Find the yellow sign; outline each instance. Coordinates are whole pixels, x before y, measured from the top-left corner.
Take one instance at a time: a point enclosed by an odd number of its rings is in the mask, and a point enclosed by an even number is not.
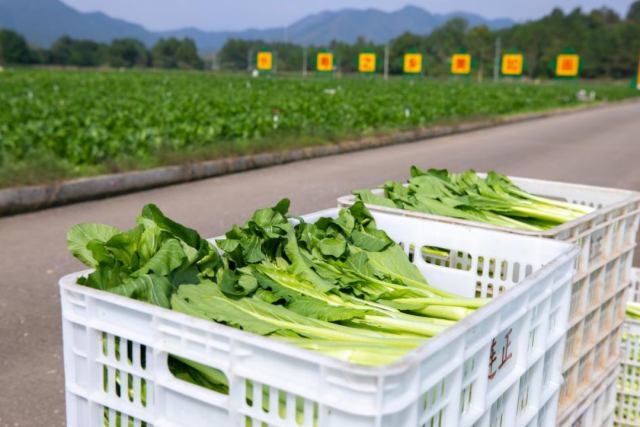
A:
[[[272,69],[273,63],[273,56],[271,52],[259,52],[257,55],[257,66],[258,70],[264,70],[262,71],[270,70]]]
[[[407,53],[404,57],[404,73],[422,73],[422,54],[416,53]]]
[[[471,54],[453,54],[451,62],[451,73],[454,74],[463,75],[470,74],[471,70]]]
[[[360,53],[358,62],[359,68],[358,66],[360,72],[375,72],[376,68],[376,54],[372,53]]]
[[[505,54],[502,59],[501,72],[503,75],[512,76],[519,76],[522,74],[523,70],[524,59],[522,54]]]
[[[640,90],[640,60],[638,65],[637,82],[637,89]]]
[[[333,71],[333,53],[321,52],[323,53],[318,53],[317,58],[317,70],[322,72]]]
[[[556,63],[556,75],[563,77],[574,77],[578,75],[579,69],[579,56],[574,54],[562,54],[558,55]]]

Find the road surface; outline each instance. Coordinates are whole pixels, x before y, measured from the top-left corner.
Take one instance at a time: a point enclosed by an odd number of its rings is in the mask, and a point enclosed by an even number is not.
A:
[[[0,426],[65,426],[61,324],[57,281],[61,276],[84,268],[67,253],[65,243],[67,229],[80,222],[101,222],[123,229],[131,228],[144,203],[154,202],[171,218],[198,230],[206,237],[219,236],[235,222],[243,222],[255,209],[274,205],[282,196],[292,199],[292,213],[301,214],[335,206],[336,198],[358,188],[371,188],[388,180],[405,180],[411,165],[452,169],[456,171],[472,168],[481,171],[494,169],[510,175],[640,190],[640,103],[590,111],[402,145],[300,162],[179,185],[103,200],[67,206],[34,213],[0,219],[0,271],[2,275],[0,291]]]

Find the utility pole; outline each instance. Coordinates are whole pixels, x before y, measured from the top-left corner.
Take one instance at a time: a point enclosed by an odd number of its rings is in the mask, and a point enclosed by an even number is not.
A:
[[[249,72],[251,72],[253,67],[252,66],[253,49],[251,47],[248,52],[248,68],[247,68]]]
[[[272,71],[275,75],[277,73],[278,69],[278,53],[277,51],[273,51],[272,53],[273,57]]]
[[[307,52],[306,48],[303,48],[303,66],[302,73],[304,78],[308,77],[307,76]]]
[[[499,79],[499,71],[500,59],[501,43],[501,39],[499,36],[496,40],[495,57],[494,69],[494,73],[493,77],[494,83],[498,83]]]
[[[389,69],[389,44],[387,44],[386,46],[385,44],[385,49],[384,68],[384,80],[386,80],[388,79]]]

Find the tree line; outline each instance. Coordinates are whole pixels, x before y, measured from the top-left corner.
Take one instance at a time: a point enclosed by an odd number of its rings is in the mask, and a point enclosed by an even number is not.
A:
[[[579,8],[565,14],[561,9],[555,9],[545,17],[500,30],[492,31],[486,26],[470,27],[464,19],[454,18],[425,37],[407,32],[389,42],[389,70],[393,75],[402,73],[402,58],[409,49],[416,48],[426,59],[425,75],[444,76],[449,74],[450,66],[448,62],[452,54],[463,48],[471,54],[476,64],[474,72],[492,75],[495,64],[495,42],[500,37],[503,54],[513,49],[519,50],[523,54],[528,66],[524,73],[531,77],[553,77],[551,62],[569,46],[580,55],[583,66],[580,75],[586,77],[628,78],[637,71],[640,52],[640,1],[636,1],[631,6],[626,16],[620,16],[613,10],[605,7],[586,13]],[[229,39],[218,54],[217,61],[222,69],[240,70],[249,68],[250,51],[254,53],[267,43],[260,40]],[[313,62],[321,46],[304,47],[290,43],[268,43],[269,48],[276,53],[277,66],[279,71],[299,71],[302,67],[304,53],[308,58],[308,70],[314,70]],[[384,56],[385,45],[375,45],[360,37],[353,45],[333,40],[328,47],[332,52],[339,71],[346,72],[357,72],[356,59],[359,53],[366,48],[372,49],[380,59]]]
[[[23,36],[11,30],[3,29],[0,33],[0,64],[53,65],[88,67],[106,66],[111,67],[144,68],[149,67],[171,69],[202,69],[205,63],[198,54],[195,42],[188,38],[181,40],[174,38],[160,39],[150,50],[141,42],[135,39],[117,39],[108,44],[87,40],[75,40],[68,36],[61,37],[49,49],[45,49],[28,45]]]
[[[415,48],[422,53],[426,61],[425,75],[448,76],[450,67],[448,62],[452,54],[462,47],[471,54],[476,64],[474,72],[487,76],[492,75],[495,64],[495,41],[500,38],[503,53],[515,48],[523,54],[527,64],[525,75],[532,77],[549,77],[554,74],[550,65],[558,54],[570,46],[581,56],[582,68],[580,76],[590,78],[629,78],[637,71],[640,52],[640,0],[636,0],[624,17],[607,7],[587,12],[577,8],[568,14],[557,8],[543,18],[515,25],[509,28],[492,31],[486,26],[470,27],[464,19],[454,18],[428,35],[418,35],[407,32],[389,42],[389,72],[396,75],[402,72],[402,58],[409,49]],[[0,30],[0,60],[2,64],[49,64],[83,66],[139,67],[202,69],[204,65],[193,40],[187,38],[180,40],[173,38],[161,39],[149,50],[139,41],[132,39],[119,39],[108,44],[62,37],[49,50],[28,45],[24,38],[11,30]],[[354,44],[334,41],[327,46],[304,47],[293,43],[274,42],[270,43],[260,40],[229,39],[216,55],[217,68],[225,70],[246,70],[252,67],[257,52],[266,44],[274,53],[278,71],[301,71],[305,54],[307,58],[307,70],[314,70],[314,59],[321,48],[328,48],[334,53],[334,61],[341,72],[357,72],[356,58],[363,49],[371,49],[382,59],[386,45],[377,45],[359,37]]]

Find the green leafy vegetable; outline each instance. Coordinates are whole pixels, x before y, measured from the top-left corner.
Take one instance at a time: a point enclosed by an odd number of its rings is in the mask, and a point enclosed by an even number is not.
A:
[[[459,174],[451,173],[446,170],[431,169],[425,172],[414,165],[411,169],[411,176],[406,187],[398,182],[386,182],[383,187],[385,197],[376,195],[368,190],[358,190],[353,192],[357,200],[364,203],[453,218],[487,223],[494,225],[530,231],[546,230],[573,220],[593,211],[590,207],[544,198],[529,194],[512,183],[506,176],[490,171],[486,178],[481,178],[472,170]]]
[[[198,284],[201,270],[217,270],[221,264],[221,259],[213,246],[199,236],[196,232],[170,220],[154,205],[146,205],[137,220],[138,225],[126,233],[102,224],[81,224],[72,228],[68,233],[67,244],[70,252],[81,261],[96,270],[85,278],[80,278],[78,283],[97,289],[136,299],[169,309],[171,296],[181,284]]]
[[[307,223],[299,217],[297,225],[293,225],[287,216],[289,201],[285,199],[272,208],[260,209],[242,226],[234,225],[216,244],[222,255],[196,232],[169,219],[154,205],[145,206],[134,228],[125,232],[99,225],[81,225],[69,231],[69,249],[76,257],[97,270],[78,280],[81,284],[286,342],[342,359],[369,365],[390,363],[483,305],[487,300],[465,299],[430,285],[400,247],[382,230],[376,228],[375,220],[361,202],[342,212],[335,218],[322,218],[314,223]],[[203,367],[178,358],[173,362],[174,374],[186,381],[221,390],[229,386]],[[449,184],[428,185],[429,192],[452,192]]]
[[[626,314],[629,319],[638,320],[640,320],[640,303],[629,301],[628,301],[626,305]]]

